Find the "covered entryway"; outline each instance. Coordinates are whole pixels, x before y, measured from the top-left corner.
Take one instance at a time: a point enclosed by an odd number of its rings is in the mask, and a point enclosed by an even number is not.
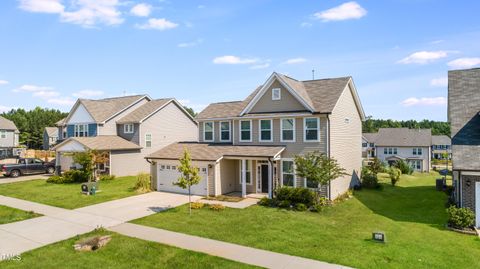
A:
[[[181,175],[177,168],[179,163],[165,162],[158,162],[157,165],[157,190],[162,191],[176,193],[188,194],[188,189],[183,189],[173,183],[178,182],[178,179]],[[207,196],[207,167],[203,167],[199,166],[199,172],[201,179],[200,183],[191,187],[191,193],[195,195]]]

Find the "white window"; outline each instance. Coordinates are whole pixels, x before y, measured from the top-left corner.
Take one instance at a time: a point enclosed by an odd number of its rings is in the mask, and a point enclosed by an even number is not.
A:
[[[307,142],[316,142],[320,140],[319,133],[319,129],[320,123],[319,118],[304,118],[304,141]]]
[[[413,148],[413,155],[422,155],[422,148]]]
[[[259,136],[259,141],[266,142],[271,142],[273,141],[272,136],[272,120],[259,120],[259,131],[260,129]]]
[[[294,162],[291,160],[282,160],[282,175],[281,173],[282,181],[282,186],[288,186],[295,187],[295,181],[294,166]]]
[[[5,130],[1,130],[0,133],[0,138],[5,139],[6,137],[6,131]]]
[[[150,134],[145,134],[145,147],[147,148],[151,148],[152,146],[152,135]]]
[[[295,119],[293,118],[290,118],[286,119],[281,119],[281,142],[295,142]]]
[[[397,154],[397,148],[393,148],[393,154]]]
[[[228,142],[231,141],[231,125],[229,121],[224,121],[226,122],[220,122],[220,141],[224,142]]]
[[[248,185],[252,185],[252,160],[247,160],[245,161],[246,167],[245,166],[246,175],[246,184]],[[242,163],[243,163],[241,159],[240,161],[240,168],[241,166],[240,173],[240,184],[242,184],[242,174],[241,174],[243,170]]]
[[[316,182],[307,178],[307,179],[304,180],[305,187],[308,188],[314,188],[314,189],[318,188],[319,184]]]
[[[204,137],[204,141],[213,141],[214,139],[214,122],[204,122],[204,133],[203,131]]]
[[[76,124],[78,125],[74,125],[74,136],[77,137],[87,137],[88,135],[88,124]]]
[[[243,142],[251,142],[252,140],[251,132],[252,134],[251,126],[251,120],[241,120],[240,123],[240,141]]]
[[[272,100],[280,100],[281,98],[281,89],[279,88],[273,88],[272,91]]]
[[[132,124],[124,124],[124,133],[125,133],[129,134],[134,133],[134,125]]]
[[[411,168],[415,170],[421,170],[421,161],[419,160],[411,160],[410,163]]]
[[[384,153],[385,155],[388,154],[388,148],[384,148]]]

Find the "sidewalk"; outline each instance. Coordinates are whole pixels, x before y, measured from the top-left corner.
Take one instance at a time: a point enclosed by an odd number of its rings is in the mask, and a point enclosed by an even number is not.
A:
[[[109,230],[128,236],[164,244],[224,258],[248,264],[266,268],[287,269],[345,269],[349,267],[293,256],[239,245],[180,233],[129,223],[125,223],[110,228]]]

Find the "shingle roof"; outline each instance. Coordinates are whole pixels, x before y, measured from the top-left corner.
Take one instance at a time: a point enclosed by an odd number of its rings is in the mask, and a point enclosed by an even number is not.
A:
[[[449,122],[451,123],[452,151],[453,169],[480,170],[480,117],[479,113],[480,109],[480,68],[472,69],[448,71],[448,106]]]
[[[16,126],[13,121],[11,121],[1,116],[0,117],[0,130],[11,130],[18,131],[17,127]]]
[[[54,147],[54,150],[59,149],[64,145],[72,141],[75,141],[83,145],[88,149],[103,150],[130,150],[141,149],[142,147],[132,142],[118,136],[111,135],[100,136],[92,137],[71,137]]]
[[[60,120],[55,123],[56,126],[63,126],[64,125],[67,118],[66,117]]]
[[[284,75],[276,73],[280,79],[290,86],[307,104],[313,108],[315,113],[331,113],[333,110],[340,96],[352,77],[345,77],[322,79],[315,80],[299,81]],[[197,119],[222,118],[236,117],[240,116],[241,113],[262,87],[260,85],[256,90],[251,93],[244,101],[214,103],[210,105],[197,115]]]
[[[371,143],[375,143],[378,135],[378,133],[363,133],[362,135],[367,141]]]
[[[185,147],[187,148],[191,156],[192,160],[203,161],[215,161],[223,157],[274,157],[284,150],[284,147],[278,146],[237,146],[221,144],[212,144],[192,142],[181,142],[177,143],[174,143],[167,146],[148,156],[149,159],[180,159],[183,155]]]
[[[97,100],[85,99],[80,99],[80,101],[91,115],[96,122],[103,122],[114,115],[132,104],[141,98],[146,96],[144,95],[134,95],[132,96],[118,97],[101,99]]]
[[[127,115],[120,119],[120,120],[116,122],[120,124],[127,123],[139,123],[148,116],[160,108],[164,105],[174,99],[170,98],[167,98],[165,99],[159,99],[150,101],[144,104]]]
[[[420,129],[398,128],[380,128],[377,135],[375,142],[377,146],[388,146],[409,147],[413,146],[420,147],[430,147],[432,139],[431,136],[431,129]]]
[[[56,127],[45,127],[45,131],[46,131],[49,137],[58,137],[58,128]]]
[[[432,135],[432,145],[451,145],[451,141],[450,137],[449,137],[445,135]]]

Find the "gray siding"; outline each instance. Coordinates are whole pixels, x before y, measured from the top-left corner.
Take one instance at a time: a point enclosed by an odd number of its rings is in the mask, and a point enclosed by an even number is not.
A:
[[[121,151],[112,151],[110,155],[110,174],[117,176],[132,176],[137,174],[141,172],[150,173],[150,168],[148,162],[142,157],[140,150],[123,150]]]
[[[121,137],[125,139],[140,145],[140,125],[137,123],[135,123],[134,126],[134,132],[132,133],[125,133],[124,130],[124,124],[117,124],[117,134]]]
[[[276,80],[272,84],[264,94],[251,109],[250,113],[274,112],[293,111],[306,111],[305,107],[284,87]],[[272,100],[272,88],[280,88],[281,94],[281,100]]]
[[[116,116],[115,117],[108,121],[102,126],[99,125],[97,133],[99,135],[117,135],[117,124],[116,122],[125,116],[132,112],[139,107],[148,102],[144,97],[143,99],[131,107]]]
[[[19,145],[15,145],[15,132],[11,130],[6,130],[6,137],[2,139],[0,135],[0,148],[9,148],[14,147]]]

